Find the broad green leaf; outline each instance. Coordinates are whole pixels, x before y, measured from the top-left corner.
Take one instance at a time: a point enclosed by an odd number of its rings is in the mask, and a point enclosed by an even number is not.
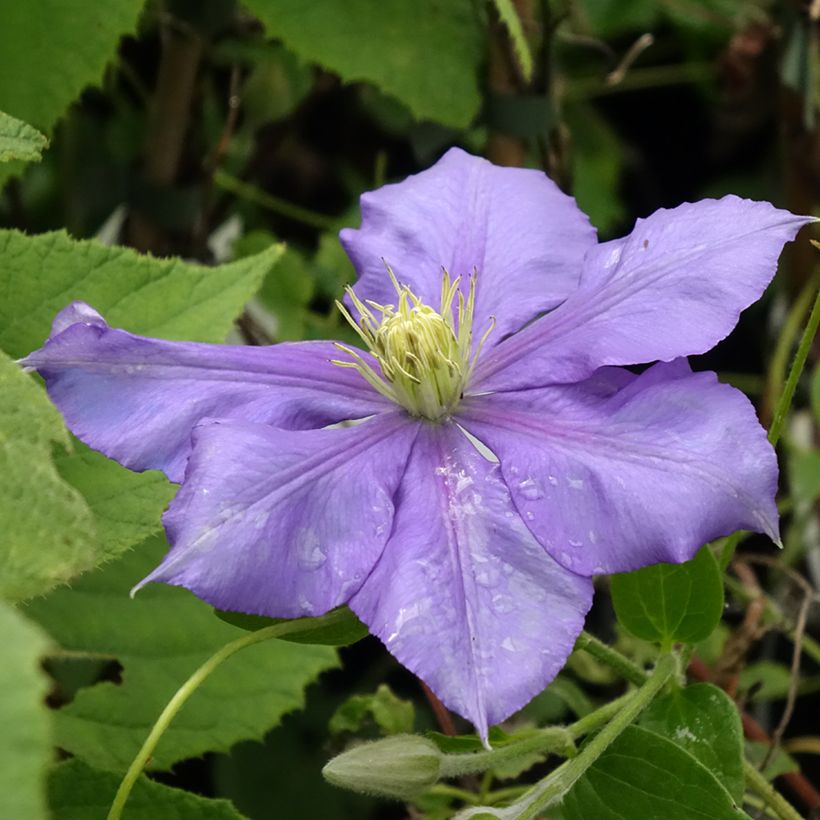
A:
[[[0,596],[15,601],[43,593],[76,574],[92,567],[96,561],[96,544],[93,517],[81,495],[60,478],[52,461],[52,445],[68,446],[68,437],[59,415],[41,388],[13,362],[0,352],[0,518],[3,534],[0,544]]]
[[[0,633],[3,637],[3,661],[0,665],[0,757],[0,805],[3,817],[24,820],[38,820],[46,818],[45,783],[46,771],[52,755],[50,721],[44,702],[48,687],[48,682],[40,667],[40,658],[45,653],[48,641],[41,630],[8,605],[0,601]]]
[[[121,36],[134,30],[144,0],[107,0],[104,13],[100,13],[100,6],[85,0],[29,0],[24,3],[4,3],[0,33],[0,109],[33,125],[48,134],[72,101],[76,99],[86,86],[100,82],[106,65],[114,56]]]
[[[641,726],[651,730],[671,740],[691,754],[716,776],[735,800],[739,802],[743,797],[745,780],[743,770],[743,731],[737,707],[725,692],[712,684],[702,683],[675,690],[653,702],[641,718]]]
[[[369,81],[404,102],[418,119],[430,119],[455,128],[467,128],[480,107],[479,72],[483,57],[482,36],[473,4],[468,0],[414,0],[386,0],[376,3],[368,0],[245,0],[245,5],[262,21],[269,36],[282,39],[289,48],[300,56],[335,72],[346,82]]]
[[[413,733],[415,712],[413,704],[396,696],[386,684],[380,684],[375,693],[363,695],[352,695],[336,710],[329,723],[329,729],[332,734],[338,734],[344,732],[359,732],[371,718],[381,732],[386,735]]]
[[[112,324],[137,333],[171,339],[216,342],[223,341],[244,304],[258,288],[265,275],[281,256],[283,246],[273,245],[262,253],[229,264],[213,267],[190,264],[176,258],[159,259],[121,247],[110,247],[91,240],[75,241],[63,231],[31,237],[14,230],[2,230],[0,236],[0,346],[14,356],[23,356],[40,346],[47,337],[55,314],[73,300],[82,300],[91,304]]]
[[[0,111],[0,163],[18,160],[25,162],[40,161],[41,153],[48,145],[47,138],[25,122],[10,116]]]
[[[345,646],[357,642],[368,635],[368,629],[348,607],[342,607],[335,612],[343,611],[345,618],[339,622],[328,624],[318,622],[316,627],[299,631],[283,637],[280,639],[296,643],[332,646]],[[287,619],[275,618],[221,610],[214,610],[216,616],[227,623],[247,631],[254,631],[281,623],[285,623]]]
[[[612,595],[617,617],[621,624],[636,637],[665,644],[678,641],[690,643],[704,640],[718,624],[723,610],[723,589],[720,572],[717,563],[708,547],[703,547],[692,560],[682,564],[660,564],[629,573],[615,575],[612,579]]]
[[[70,589],[61,589],[28,605],[29,615],[43,625],[66,651],[99,653],[118,659],[123,666],[122,684],[102,683],[79,691],[74,701],[55,713],[57,744],[97,768],[122,771],[129,765],[159,714],[181,684],[216,650],[247,633],[214,617],[212,609],[183,589],[152,584],[132,600],[128,591],[157,564],[168,545],[158,536],[117,561],[83,577]],[[303,705],[303,689],[322,671],[336,665],[336,652],[328,647],[300,645],[271,640],[243,649],[211,675],[178,714],[163,737],[150,763],[156,769],[167,769],[177,761],[212,751],[227,751],[236,741],[262,737],[285,713]]]
[[[647,729],[630,726],[596,761],[565,797],[562,805],[566,820],[646,820],[738,820],[747,816],[736,806],[729,793],[708,769],[691,754],[670,740]]]
[[[53,820],[105,820],[121,779],[118,774],[94,769],[75,758],[54,767],[50,773],[48,791]],[[135,783],[122,816],[122,820],[242,820],[242,816],[227,799],[210,799],[156,782],[143,775]]]
[[[161,530],[161,514],[177,490],[159,471],[132,472],[88,447],[72,437],[72,452],[59,454],[54,458],[58,471],[63,479],[83,495],[94,516],[97,534],[97,564],[115,557],[124,550]]]

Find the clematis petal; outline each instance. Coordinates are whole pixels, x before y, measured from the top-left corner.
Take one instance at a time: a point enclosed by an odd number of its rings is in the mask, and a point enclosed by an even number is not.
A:
[[[539,546],[515,511],[497,465],[483,458],[455,424],[423,427],[415,443],[397,499],[392,535],[371,574],[349,604],[401,663],[421,677],[448,707],[472,721],[485,740],[488,725],[502,721],[544,688],[564,664],[581,629],[592,598],[592,582],[562,568]]]
[[[479,337],[488,327],[493,315],[497,324],[487,343],[492,345],[533,318],[563,301],[577,286],[584,253],[596,243],[596,232],[574,202],[540,171],[499,167],[454,147],[430,169],[362,196],[362,226],[359,230],[344,229],[339,236],[360,277],[354,289],[361,299],[370,299],[382,304],[394,304],[397,297],[385,270],[385,264],[428,305],[439,306],[442,266],[455,278],[478,273],[474,328]]]
[[[500,391],[582,380],[601,366],[643,363],[706,352],[733,329],[741,311],[758,298],[773,277],[781,250],[812,217],[797,216],[765,203],[730,197],[685,204],[671,210],[661,210],[638,222],[629,237],[598,246],[586,256],[580,286],[561,306],[483,356],[473,380],[472,392]]]
[[[320,427],[343,420],[368,416],[391,406],[354,371],[330,364],[339,354],[330,342],[289,343],[267,347],[215,345],[166,341],[138,336],[108,326],[98,313],[83,303],[75,303],[57,315],[54,332],[45,345],[22,360],[21,364],[38,370],[45,380],[50,397],[62,413],[70,429],[81,440],[133,470],[162,469],[172,481],[181,481],[189,452],[192,428],[204,417],[240,418],[294,429]]]
[[[194,446],[183,485],[163,518],[172,548],[160,566],[137,586],[156,581],[185,587],[218,608],[279,617],[317,616],[347,601],[371,569],[391,532],[394,499],[418,425],[399,413],[387,413],[355,426],[331,430],[289,431],[238,421],[203,423],[194,430]]]
[[[775,499],[778,472],[776,457],[748,399],[740,391],[718,382],[713,372],[692,373],[684,359],[655,366],[619,385],[613,379],[608,390],[598,374],[588,382],[479,397],[464,402],[458,420],[496,454],[518,510],[539,541],[565,567],[586,575],[628,571],[659,562],[680,562],[690,559],[703,543],[742,528],[765,533],[778,540],[778,517]]]

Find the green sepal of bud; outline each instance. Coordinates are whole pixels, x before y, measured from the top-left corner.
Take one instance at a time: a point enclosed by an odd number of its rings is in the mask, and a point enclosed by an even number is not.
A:
[[[322,774],[331,784],[357,792],[388,797],[406,801],[414,799],[432,787],[439,780],[442,754],[433,742],[420,736],[403,734],[355,746],[330,760],[323,769]]]

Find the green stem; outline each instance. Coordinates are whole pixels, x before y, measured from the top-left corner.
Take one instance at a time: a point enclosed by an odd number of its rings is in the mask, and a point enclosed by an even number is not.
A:
[[[333,217],[304,208],[272,195],[249,183],[243,181],[221,169],[215,169],[213,176],[213,182],[217,187],[234,194],[252,203],[285,217],[321,230],[331,230],[335,228],[337,220]]]
[[[607,645],[584,630],[577,640],[575,648],[581,649],[609,666],[619,673],[626,680],[640,686],[646,679],[646,674],[642,669],[616,650]]]
[[[674,655],[667,654],[660,657],[655,668],[638,690],[633,693],[613,718],[587,744],[576,757],[566,762],[534,788],[516,807],[515,817],[519,820],[535,820],[539,814],[563,796],[652,701],[677,670],[677,661]]]
[[[808,357],[814,337],[820,324],[820,290],[818,288],[813,306],[792,362],[791,367],[773,414],[772,422],[769,429],[768,438],[772,445],[776,446],[781,436],[786,419],[801,375]],[[740,541],[747,534],[741,531],[727,538],[722,549],[719,562],[722,570],[727,568]]]
[[[547,727],[515,742],[486,751],[462,754],[443,755],[441,762],[440,777],[451,778],[484,771],[534,752],[555,752],[565,757],[573,754],[576,749],[571,731],[563,727]]]
[[[748,787],[762,798],[767,807],[771,808],[781,820],[800,820],[801,816],[797,811],[766,779],[749,760],[744,760],[744,772]]]
[[[782,392],[774,411],[772,423],[768,435],[769,440],[773,446],[777,444],[781,435],[785,420],[791,405],[798,382],[809,354],[814,337],[820,324],[820,289],[818,289],[810,315],[792,362],[790,370]]]
[[[321,618],[303,618],[276,624],[247,634],[224,646],[207,660],[184,682],[164,708],[122,780],[108,814],[107,820],[119,820],[132,789],[154,751],[163,734],[177,713],[197,689],[223,662],[239,651],[249,646],[289,634],[303,631],[303,628],[315,629],[318,622],[329,625],[347,617],[343,609],[329,613]]]

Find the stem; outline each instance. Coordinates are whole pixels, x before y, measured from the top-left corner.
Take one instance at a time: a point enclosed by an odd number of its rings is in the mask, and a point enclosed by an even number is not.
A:
[[[338,225],[336,218],[307,209],[270,194],[251,184],[243,181],[221,169],[216,168],[212,177],[214,185],[259,206],[267,209],[277,214],[320,230],[331,230]]]
[[[805,365],[814,337],[820,324],[820,289],[818,289],[810,315],[794,357],[788,377],[775,409],[768,437],[772,445],[776,445],[781,435],[784,423],[792,402],[798,381]]]
[[[519,740],[491,750],[462,754],[444,755],[441,760],[440,777],[451,778],[484,771],[534,752],[556,752],[564,756],[571,756],[575,750],[574,740],[570,730],[562,727],[547,727]]]
[[[763,800],[767,807],[771,808],[781,820],[800,820],[801,816],[797,811],[766,779],[749,760],[744,760],[744,772],[747,784],[751,790],[758,794]]]
[[[794,356],[789,373],[779,399],[775,408],[771,425],[769,429],[768,438],[772,446],[776,446],[781,436],[787,415],[791,406],[795,391],[809,354],[814,337],[820,324],[820,289],[818,289],[812,309],[807,323]],[[740,531],[727,538],[722,550],[719,561],[721,570],[725,570],[730,563],[739,542],[744,537],[745,533]]]
[[[578,756],[566,762],[531,791],[530,795],[517,804],[515,817],[519,820],[532,820],[566,793],[650,703],[676,671],[678,662],[673,654],[667,654],[660,657],[655,668],[639,689],[630,695],[627,701],[607,725],[587,743]]]
[[[584,630],[577,640],[575,648],[586,652],[611,667],[630,682],[640,686],[646,679],[646,674],[642,669],[616,650],[607,645]]]
[[[180,687],[162,711],[122,780],[108,814],[107,820],[119,820],[131,791],[167,728],[178,712],[196,690],[223,662],[239,651],[249,646],[286,635],[302,631],[305,627],[314,629],[319,621],[328,625],[347,616],[343,609],[331,612],[321,618],[302,618],[280,623],[246,634],[224,646],[203,663]]]
[[[630,692],[600,707],[567,727],[547,727],[506,745],[491,750],[464,754],[445,755],[441,763],[440,776],[446,778],[492,770],[496,766],[534,752],[552,753],[571,758],[576,754],[575,740],[588,734],[607,722],[632,700],[634,693]]]

